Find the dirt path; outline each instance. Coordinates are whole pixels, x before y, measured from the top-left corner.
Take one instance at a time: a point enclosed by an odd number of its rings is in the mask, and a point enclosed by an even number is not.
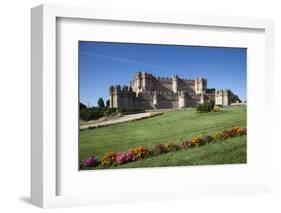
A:
[[[155,112],[144,112],[146,113],[142,113],[127,115],[125,115],[121,117],[110,120],[102,121],[94,123],[90,123],[82,124],[80,125],[80,129],[85,129],[89,127],[89,126],[94,127],[100,125],[104,125],[120,123],[129,121],[134,120],[140,118],[148,117],[153,114],[159,114]]]

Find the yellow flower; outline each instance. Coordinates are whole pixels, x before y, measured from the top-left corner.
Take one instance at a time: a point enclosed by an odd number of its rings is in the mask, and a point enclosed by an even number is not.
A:
[[[116,154],[112,152],[106,152],[101,160],[102,167],[103,166],[110,166],[115,163]]]
[[[202,137],[198,136],[194,136],[193,138],[192,136],[191,142],[194,144],[198,144],[202,141]]]
[[[215,134],[215,138],[218,139],[223,139],[225,137],[223,132],[218,132]]]

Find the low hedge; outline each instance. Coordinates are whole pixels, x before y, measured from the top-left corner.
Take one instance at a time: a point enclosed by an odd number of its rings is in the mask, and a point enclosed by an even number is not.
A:
[[[84,121],[95,120],[99,119],[99,118],[117,114],[121,111],[119,109],[115,108],[106,108],[108,107],[101,108],[97,107],[94,107],[90,108],[84,108],[80,109],[80,119]]]

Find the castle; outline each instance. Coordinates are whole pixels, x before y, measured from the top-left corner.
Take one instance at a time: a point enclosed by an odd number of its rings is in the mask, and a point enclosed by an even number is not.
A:
[[[193,107],[200,103],[210,100],[214,100],[216,105],[225,106],[230,105],[231,91],[229,90],[207,90],[207,79],[203,78],[191,79],[186,79],[180,78],[176,75],[171,78],[155,77],[151,74],[146,72],[137,72],[134,77],[134,79],[130,82],[129,86],[119,86],[121,85],[110,86],[109,93],[110,107],[113,108],[136,109],[140,109],[144,110],[151,109],[182,108],[189,107]]]

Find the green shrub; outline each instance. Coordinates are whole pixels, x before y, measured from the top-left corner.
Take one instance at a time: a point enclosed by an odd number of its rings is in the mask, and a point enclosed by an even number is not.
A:
[[[91,108],[82,108],[80,111],[80,119],[85,120],[83,121],[96,120],[102,117],[116,114],[118,113],[118,109],[114,108],[104,108],[95,107]]]
[[[196,110],[198,112],[210,112],[214,109],[215,103],[213,100],[209,100],[211,101],[208,101],[202,104],[197,105]]]
[[[80,111],[80,119],[85,120],[83,121],[87,121],[91,119],[92,115],[91,114],[91,110],[88,108],[82,108]]]

